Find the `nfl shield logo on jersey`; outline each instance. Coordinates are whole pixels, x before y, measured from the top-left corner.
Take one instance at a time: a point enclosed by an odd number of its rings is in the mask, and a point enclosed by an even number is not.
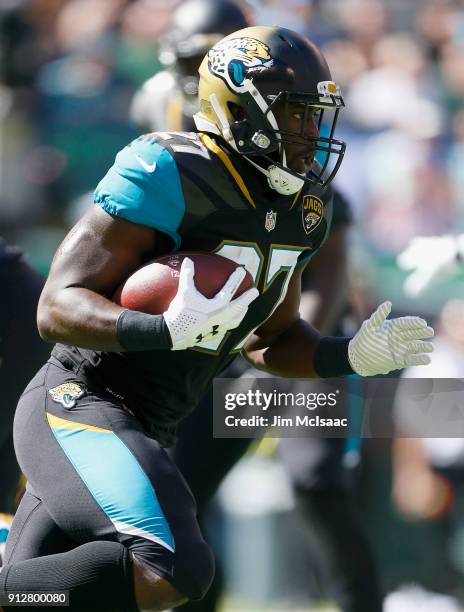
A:
[[[267,212],[266,214],[265,225],[265,229],[269,232],[273,230],[275,228],[276,222],[277,213],[272,211]]]

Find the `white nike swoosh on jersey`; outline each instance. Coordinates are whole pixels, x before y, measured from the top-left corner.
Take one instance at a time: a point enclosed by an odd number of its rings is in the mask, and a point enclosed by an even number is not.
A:
[[[145,170],[149,173],[153,173],[155,171],[157,164],[158,163],[154,162],[150,165],[142,158],[138,155],[135,156],[137,160],[144,169]]]

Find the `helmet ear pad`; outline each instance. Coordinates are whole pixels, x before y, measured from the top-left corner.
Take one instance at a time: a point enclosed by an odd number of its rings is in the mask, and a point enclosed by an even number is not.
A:
[[[241,96],[244,102],[244,106],[237,105],[233,103],[228,103],[229,109],[235,120],[230,126],[237,150],[241,154],[254,156],[259,155],[268,154],[279,150],[279,142],[270,124],[253,98],[250,94]]]

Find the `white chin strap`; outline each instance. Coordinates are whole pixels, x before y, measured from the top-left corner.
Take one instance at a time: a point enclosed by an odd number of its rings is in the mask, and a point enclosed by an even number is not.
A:
[[[294,175],[275,165],[270,165],[267,169],[263,168],[254,162],[248,157],[244,156],[244,158],[258,170],[266,176],[269,186],[280,194],[283,195],[291,195],[296,193],[304,186],[304,180],[295,176]]]
[[[282,195],[291,195],[296,193],[304,186],[304,180],[281,168],[273,164],[269,165],[267,169],[260,166],[254,162],[247,156],[242,156],[266,177],[270,187]],[[214,111],[218,119],[220,127],[218,131],[217,126],[214,131],[221,134],[226,141],[237,151],[237,147],[233,135],[231,131],[229,122],[215,94],[211,94],[209,98]],[[264,114],[268,110],[268,106],[261,94],[253,85],[251,80],[245,79],[242,86],[248,90]],[[194,116],[197,129],[205,129],[207,123],[210,127],[215,125],[205,120],[198,114]],[[272,111],[267,116],[273,128],[278,131],[278,126]],[[282,148],[282,164],[286,166],[286,159],[285,152]]]

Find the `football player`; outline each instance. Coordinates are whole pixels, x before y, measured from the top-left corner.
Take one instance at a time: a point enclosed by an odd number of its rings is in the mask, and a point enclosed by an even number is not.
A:
[[[200,67],[198,133],[152,133],[139,138],[123,149],[95,191],[95,206],[72,229],[56,253],[38,309],[39,329],[44,338],[57,344],[49,361],[28,385],[17,407],[14,430],[17,458],[29,484],[13,523],[0,580],[0,591],[69,590],[72,608],[163,610],[203,596],[213,576],[212,557],[198,527],[192,495],[163,448],[174,441],[177,423],[197,404],[215,375],[241,351],[255,367],[282,376],[303,378],[340,376],[355,373],[365,376],[430,362],[432,329],[418,316],[387,320],[392,304],[382,303],[353,338],[322,337],[298,316],[302,267],[320,247],[326,235],[331,211],[330,183],[341,162],[345,144],[335,139],[335,125],[344,100],[319,49],[295,32],[276,27],[251,27],[231,34],[211,48]],[[150,315],[121,308],[110,300],[118,285],[145,261],[177,249],[217,252],[244,266],[254,277],[255,287],[234,298],[245,271],[237,269],[214,298],[208,300],[195,289],[193,263],[186,258],[181,268],[178,292],[164,315]],[[320,136],[321,125],[328,125],[328,136]],[[323,155],[323,164],[314,161],[317,151]]]
[[[0,279],[2,290],[2,300],[0,306],[0,379],[1,399],[0,422],[0,480],[2,484],[0,491],[0,565],[7,533],[15,507],[15,497],[18,489],[20,470],[14,453],[12,432],[14,411],[18,399],[31,376],[39,369],[50,353],[50,347],[40,339],[36,325],[36,312],[38,300],[45,281],[43,277],[29,265],[19,249],[11,246],[0,237]]]
[[[160,56],[166,65],[166,69],[159,72],[145,82],[135,95],[131,104],[130,113],[131,118],[142,131],[149,132],[168,129],[190,131],[196,128],[192,117],[198,110],[198,69],[206,53],[212,46],[226,35],[251,25],[246,12],[239,0],[186,0],[180,4],[173,14],[169,32],[164,42]]]
[[[45,281],[42,276],[30,266],[18,248],[11,246],[0,237],[0,276],[2,291],[0,326],[0,386],[2,394],[1,404],[0,449],[0,466],[2,486],[0,490],[0,512],[11,513],[14,509],[14,500],[19,478],[19,469],[14,455],[12,433],[14,409],[21,393],[30,378],[43,363],[50,353],[50,347],[40,339],[36,326],[36,310],[39,297]]]
[[[323,544],[314,571],[329,575],[328,589],[343,612],[375,612],[382,609],[382,596],[373,556],[350,498],[343,461],[346,442],[341,439],[289,438],[280,443],[281,457],[294,489],[297,505],[309,529]],[[193,115],[198,111],[198,68],[211,40],[215,42],[238,27],[240,21],[245,28],[247,15],[241,6],[232,0],[185,0],[174,13],[171,30],[162,57],[174,60],[169,67],[148,80],[136,94],[131,109],[131,118],[144,131],[194,129]],[[222,480],[249,448],[251,441],[243,438],[213,439],[213,395],[210,389],[205,397],[179,428],[176,444],[169,452],[188,484],[196,501],[199,523],[202,528],[207,518],[209,505]],[[302,276],[303,293],[302,318],[312,323],[320,332],[331,334],[345,303],[346,283],[347,232],[350,221],[350,207],[338,191],[334,189],[333,208],[329,234],[322,248],[306,268]],[[206,596],[199,602],[190,602],[181,607],[183,612],[215,612],[222,590],[223,576],[218,559],[213,582]],[[239,357],[220,375],[229,378],[240,376],[247,368],[247,362]],[[342,526],[339,519],[342,513],[344,517]],[[323,571],[323,565],[328,565],[328,571]]]

